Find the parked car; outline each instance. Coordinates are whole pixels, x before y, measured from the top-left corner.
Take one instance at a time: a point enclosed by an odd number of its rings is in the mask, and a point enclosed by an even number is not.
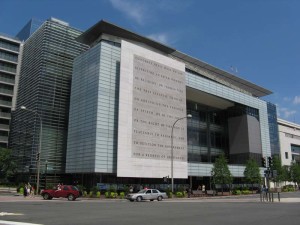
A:
[[[139,202],[143,200],[149,200],[151,201],[156,200],[160,201],[166,198],[167,198],[167,194],[164,192],[160,192],[159,190],[155,189],[144,189],[136,193],[132,193],[127,195],[126,198],[127,199],[133,202],[133,201],[137,200],[135,201]]]
[[[76,186],[68,185],[63,185],[59,187],[61,188],[49,189],[47,189],[42,191],[41,194],[45,200],[50,200],[53,198],[59,198],[61,197],[66,198],[70,201],[73,201],[80,196],[80,193],[77,187]]]

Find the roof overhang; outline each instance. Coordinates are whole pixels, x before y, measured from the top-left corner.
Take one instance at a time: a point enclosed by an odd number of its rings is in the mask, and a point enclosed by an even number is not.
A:
[[[91,45],[98,39],[101,34],[107,34],[138,42],[140,42],[159,50],[168,54],[173,53],[171,52],[177,51],[176,50],[165,45],[155,41],[149,38],[147,38],[137,34],[115,25],[107,22],[103,20],[102,20],[90,28],[85,32],[75,39],[78,41],[87,45]]]
[[[252,93],[253,96],[260,97],[268,95],[273,93],[273,92],[248,81],[244,79],[238,77],[223,70],[217,68],[209,64],[194,58],[178,51],[174,52],[170,54],[176,57],[193,65],[203,68],[212,72],[218,75],[220,79],[227,81],[229,83],[233,84],[238,87]]]
[[[187,55],[165,45],[146,37],[140,35],[130,31],[108,22],[102,20],[90,28],[78,37],[77,36],[76,40],[87,45],[91,46],[102,34],[106,34],[138,42],[142,43],[178,58],[191,64],[198,67],[203,68],[210,71],[215,74],[218,75],[218,79],[222,79],[226,82],[245,90],[253,95],[253,96],[260,97],[272,94],[272,92],[266,89],[234,75],[222,70],[217,68],[202,61]]]

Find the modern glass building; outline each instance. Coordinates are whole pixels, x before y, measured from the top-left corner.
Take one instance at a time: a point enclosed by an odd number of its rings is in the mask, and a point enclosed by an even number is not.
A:
[[[39,139],[41,134],[41,152],[40,156],[41,186],[43,186],[43,178],[46,172],[49,181],[58,182],[65,170],[65,164],[67,136],[70,90],[73,59],[88,48],[75,40],[82,32],[69,26],[66,22],[51,18],[45,22],[28,38],[24,44],[22,63],[17,101],[16,109],[13,114],[12,127],[12,131],[10,141],[10,145],[17,161],[18,169],[24,179],[28,179],[23,173],[31,175],[31,179],[34,183],[37,166],[37,156],[39,144]],[[27,110],[22,110],[20,106],[25,106]]]
[[[40,27],[43,23],[44,22],[38,19],[32,18],[20,31],[16,36],[19,40],[25,41]]]
[[[273,104],[269,102],[267,104],[268,113],[269,129],[270,136],[271,150],[271,155],[274,156],[276,156],[275,155],[280,157],[280,151],[279,134],[278,127],[280,123],[278,123],[276,105]]]
[[[255,158],[260,165],[262,157],[270,156],[272,141],[269,126],[269,113],[268,104],[259,98],[273,93],[268,90],[162,44],[107,22],[100,21],[77,38],[80,43],[89,45],[90,49],[78,56],[74,61],[71,98],[70,106],[66,172],[76,179],[87,185],[104,184],[137,184],[150,186],[163,185],[163,177],[174,175],[176,188],[179,184],[189,184],[196,188],[200,183],[208,186],[212,167],[215,160],[221,153],[227,156],[232,175],[237,178],[243,177],[244,165],[249,158]],[[191,113],[192,119],[184,118]]]
[[[4,34],[0,34],[0,147],[8,148],[8,139],[10,131],[11,115],[12,108],[14,110],[16,100],[15,97],[18,84],[18,80],[20,71],[21,47],[21,42],[17,39]]]

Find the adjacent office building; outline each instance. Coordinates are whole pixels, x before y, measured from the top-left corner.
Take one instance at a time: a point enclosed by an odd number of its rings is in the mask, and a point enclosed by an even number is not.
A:
[[[163,177],[174,175],[175,185],[188,183],[194,186],[200,184],[208,184],[213,163],[220,154],[225,154],[229,161],[230,170],[234,177],[243,177],[244,165],[251,156],[260,164],[262,158],[279,152],[278,133],[268,126],[276,121],[276,106],[259,99],[273,92],[208,64],[165,45],[104,21],[100,21],[77,38],[80,43],[89,45],[90,49],[79,55],[74,61],[73,70],[66,163],[66,173],[88,185],[100,183],[160,185]],[[191,113],[192,118],[185,118]]]
[[[281,159],[282,165],[286,166],[290,166],[292,162],[296,162],[296,163],[300,164],[300,125],[298,124],[287,121],[286,120],[278,119],[279,136],[280,138]]]
[[[39,150],[39,139],[41,138],[40,162],[41,180],[44,174],[48,175],[49,182],[57,182],[65,171],[65,163],[67,139],[70,87],[71,83],[73,59],[88,48],[75,40],[82,32],[69,26],[69,24],[55,18],[51,18],[43,23],[24,43],[22,63],[16,109],[13,114],[12,131],[10,139],[10,144],[15,156],[17,163],[19,172],[23,173],[22,178],[25,173],[31,176],[34,183],[37,166],[37,159]],[[27,108],[22,110],[21,106]]]
[[[14,110],[16,100],[15,98],[18,84],[18,80],[20,71],[21,47],[21,41],[13,37],[7,36],[9,35],[0,34],[0,147],[7,148],[8,146],[8,139],[10,131],[11,115],[12,108]]]

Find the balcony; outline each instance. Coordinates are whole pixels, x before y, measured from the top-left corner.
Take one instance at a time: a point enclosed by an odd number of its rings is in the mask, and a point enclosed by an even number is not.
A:
[[[4,124],[0,124],[0,130],[9,131],[9,125]]]
[[[3,77],[0,76],[0,84],[1,82],[14,85],[15,84],[15,80],[13,79],[11,79]]]
[[[0,105],[10,107],[12,106],[12,102],[10,101],[0,100]]]
[[[8,137],[6,136],[0,136],[0,142],[3,143],[3,142],[6,143],[8,142]]]
[[[12,96],[13,94],[13,90],[3,89],[5,88],[0,88],[0,94],[8,95]]]
[[[0,112],[0,118],[11,119],[11,113]]]

